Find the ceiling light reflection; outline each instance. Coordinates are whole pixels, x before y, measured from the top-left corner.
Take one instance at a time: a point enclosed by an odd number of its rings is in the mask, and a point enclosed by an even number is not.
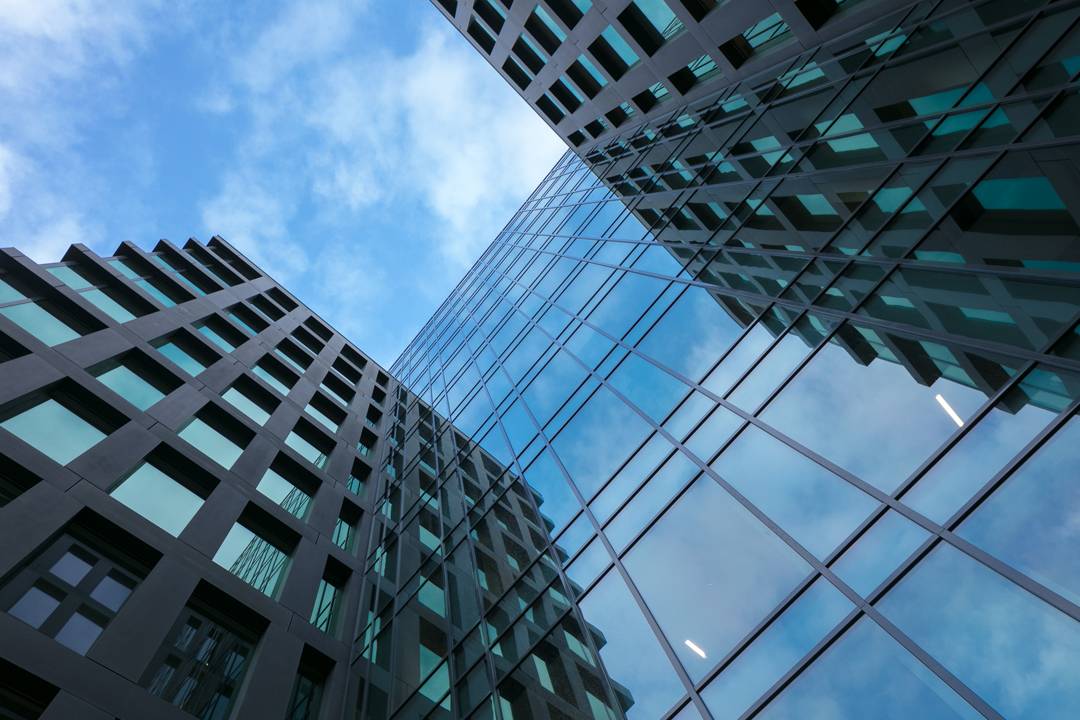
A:
[[[959,427],[963,427],[964,423],[955,411],[951,407],[942,396],[941,394],[937,394],[936,400],[949,415]]]
[[[696,653],[703,658],[707,658],[706,653],[699,647],[689,640],[685,640],[685,644]]]

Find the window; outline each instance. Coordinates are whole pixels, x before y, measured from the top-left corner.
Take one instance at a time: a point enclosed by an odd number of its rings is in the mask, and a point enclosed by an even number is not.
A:
[[[283,364],[269,355],[265,355],[252,369],[253,373],[264,380],[272,387],[283,395],[288,395],[290,389],[297,381],[297,376],[287,370]]]
[[[183,439],[225,468],[231,468],[242,453],[250,439],[250,434],[245,438],[238,432],[239,428],[230,426],[236,424],[223,421],[214,410],[212,406],[207,406],[181,427],[177,434]]]
[[[115,358],[88,369],[89,373],[97,378],[100,382],[139,409],[145,411],[178,387],[179,383],[176,379],[151,363],[149,359],[137,352],[132,352],[123,356]]]
[[[163,448],[159,453],[139,463],[110,490],[110,496],[175,537],[179,535],[201,507],[211,488],[206,483],[194,480],[196,473],[184,472],[182,464],[170,459],[168,455],[177,451]]]
[[[237,304],[226,310],[226,313],[230,319],[239,325],[246,331],[252,335],[257,335],[264,330],[270,325],[258,315],[242,304]]]
[[[327,374],[322,381],[321,386],[331,397],[340,402],[344,406],[348,407],[352,400],[355,396],[355,392],[339,379],[331,374]]]
[[[291,333],[291,337],[298,341],[315,355],[319,354],[326,345],[317,338],[303,326],[297,328]]]
[[[195,246],[190,241],[183,251],[197,263],[208,271],[224,284],[228,286],[233,286],[241,284],[244,281],[226,265],[219,262],[208,252]]]
[[[279,288],[273,287],[266,291],[266,295],[288,312],[295,310],[299,306],[297,302]]]
[[[124,553],[98,535],[76,525],[38,552],[29,563],[0,589],[0,608],[83,656],[116,615],[149,570],[149,566]],[[124,544],[127,549],[138,545],[143,554],[151,556],[150,566],[156,561],[153,551],[125,533]]]
[[[146,310],[121,294],[87,269],[75,264],[47,267],[48,271],[118,323],[124,323],[146,314]]]
[[[264,474],[257,487],[261,493],[299,519],[304,520],[310,507],[312,497],[318,485],[318,481],[283,454],[279,456]]]
[[[646,53],[651,56],[669,40],[682,33],[684,26],[664,0],[636,0],[629,4],[625,10],[619,14],[618,19],[621,24]]]
[[[323,578],[320,583],[314,606],[311,614],[310,623],[318,629],[330,635],[336,635],[343,596],[343,582],[339,572],[332,571],[330,560]]]
[[[354,386],[359,383],[362,378],[362,373],[339,357],[332,365],[333,369],[337,371],[344,378]]]
[[[185,268],[182,262],[171,256],[170,252],[150,255],[150,257],[165,269],[171,278],[185,285],[201,297],[220,288],[212,284],[204,277]]]
[[[150,344],[162,355],[188,374],[196,376],[219,359],[212,351],[185,331],[179,331],[170,335],[155,339]]]
[[[287,544],[281,537],[281,533],[273,533],[268,530],[271,524],[259,516],[262,511],[250,504],[242,516],[234,525],[213,558],[215,563],[225,568],[231,573],[270,597],[276,597],[286,573],[289,556],[295,543]]]
[[[377,436],[367,430],[363,430],[357,449],[363,456],[370,456],[374,448],[377,441]]]
[[[45,344],[51,347],[67,342],[88,333],[88,329],[65,313],[49,301],[35,299],[35,293],[27,286],[8,275],[2,275],[0,279],[0,314]]]
[[[320,469],[325,469],[333,449],[333,442],[308,422],[301,420],[286,439],[285,444],[297,452],[300,456]]]
[[[316,393],[309,404],[306,408],[306,412],[332,432],[337,433],[340,428],[341,424],[346,420],[347,414],[324,396]]]
[[[266,298],[260,295],[254,295],[248,301],[252,307],[261,313],[272,322],[276,322],[284,316],[284,312],[270,301]]]
[[[138,684],[155,695],[198,718],[215,719],[227,717],[232,702],[242,681],[258,637],[245,627],[210,611],[204,604],[195,600],[183,612]]]
[[[301,669],[296,676],[285,720],[317,720],[320,711],[323,686],[323,680],[306,669]]]
[[[334,543],[350,554],[355,550],[355,539],[357,526],[361,518],[361,510],[349,501],[343,501],[342,508],[336,524],[333,539]]]
[[[357,459],[353,463],[353,467],[347,482],[347,489],[361,498],[365,497],[367,489],[367,485],[371,472],[371,468]]]
[[[783,21],[779,13],[775,13],[755,24],[739,35],[720,46],[720,50],[734,67],[738,68],[752,56],[763,53],[787,41],[792,35],[787,23]]]
[[[62,465],[66,465],[103,440],[115,428],[93,414],[68,393],[59,390],[46,395],[39,396],[20,405],[0,416],[0,427]]]
[[[246,337],[241,333],[216,316],[211,316],[193,325],[197,331],[223,349],[226,353],[230,353],[246,341]]]
[[[549,55],[553,54],[567,37],[554,20],[540,5],[536,5],[525,23],[525,28]]]
[[[585,55],[581,55],[567,70],[566,75],[590,98],[594,98],[607,83],[606,79],[602,74]]]
[[[275,356],[302,374],[306,372],[312,361],[311,357],[294,343],[287,339],[281,342],[273,351]]]
[[[340,355],[362,371],[366,367],[367,361],[359,352],[350,346],[347,345],[342,347]]]
[[[601,34],[588,48],[591,54],[608,73],[616,80],[620,79],[630,68],[640,61],[637,55],[615,29],[609,26]]]
[[[271,394],[264,390],[246,376],[241,376],[228,388],[222,393],[221,397],[256,423],[260,425],[264,425],[277,407],[279,403]]]

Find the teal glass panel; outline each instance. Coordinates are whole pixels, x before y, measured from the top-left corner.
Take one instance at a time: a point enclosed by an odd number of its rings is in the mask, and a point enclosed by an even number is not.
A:
[[[1080,485],[1076,481],[1077,469],[1080,465],[1080,418],[1074,417],[1066,423],[955,531],[958,535],[1075,603],[1080,604],[1080,565],[1077,561],[1077,549],[1080,545],[1080,524],[1077,520],[1080,503]]]
[[[893,510],[889,510],[880,518],[848,549],[830,567],[844,582],[861,595],[865,597],[884,581],[930,537],[930,533]]]
[[[322,451],[310,443],[295,432],[291,432],[286,440],[286,444],[297,452],[308,461],[320,468],[324,468],[328,460],[328,456],[323,454]]]
[[[608,26],[601,34],[611,47],[628,66],[632,66],[640,60],[636,54],[614,28]]]
[[[952,546],[942,542],[875,605],[894,624],[999,713],[1010,720],[1073,720],[1080,701],[1080,625],[1071,619]]]
[[[250,418],[259,425],[264,425],[270,417],[270,413],[265,410],[237,388],[235,386],[229,388],[222,394],[222,398],[228,402]]]
[[[0,308],[0,313],[45,344],[51,347],[80,337],[80,333],[69,326],[38,303],[24,303],[22,304]]]
[[[268,469],[256,488],[263,494],[297,518],[304,519],[312,497],[272,469]]]
[[[137,279],[142,276],[128,261],[121,259],[112,259],[107,261],[108,263],[127,277],[131,279]]]
[[[202,420],[196,417],[187,423],[178,433],[180,437],[226,468],[230,468],[243,452],[243,448],[238,445]]]
[[[196,328],[200,333],[209,339],[227,352],[231,352],[237,347],[224,338],[215,330],[205,325]]]
[[[329,634],[334,632],[340,601],[341,590],[324,579],[320,583],[315,604],[313,608],[310,623],[320,630]]]
[[[751,705],[786,673],[856,607],[827,581],[819,578],[796,602],[771,623],[767,629],[736,657],[732,663],[702,691],[701,695],[715,720],[737,720]]]
[[[288,395],[290,388],[260,365],[256,365],[251,369],[255,374],[264,380],[272,387],[277,390],[283,395]]]
[[[815,556],[822,561],[879,507],[880,503],[854,486],[755,426],[749,426],[711,466],[717,473]]]
[[[101,290],[95,289],[82,293],[82,296],[108,315],[118,323],[125,323],[137,317],[112,297]]]
[[[17,289],[5,279],[0,276],[0,304],[5,303],[18,301],[27,299],[27,296]]]
[[[103,440],[107,435],[54,399],[50,398],[0,423],[1,427],[62,465],[67,464]]]
[[[236,523],[225,539],[214,557],[214,562],[270,597],[275,596],[287,569],[288,555],[262,538],[243,525]]]
[[[864,616],[756,717],[772,720],[790,720],[812,716],[815,709],[822,709],[830,720],[907,720],[914,717],[923,720],[979,720],[983,717],[872,621]]]
[[[196,376],[207,368],[206,366],[174,342],[169,342],[157,348],[160,353],[192,376]]]
[[[355,536],[355,526],[340,517],[337,521],[332,541],[337,545],[347,552],[352,552],[353,540]]]
[[[96,283],[81,272],[70,266],[60,266],[47,268],[48,272],[60,280],[73,289],[78,290],[86,288],[93,287]]]
[[[166,307],[172,307],[177,304],[151,281],[145,280],[136,280],[135,283],[137,285],[150,295],[160,302]]]
[[[158,468],[143,461],[117,486],[109,492],[112,497],[175,537],[180,534],[203,504],[203,499]]]
[[[810,565],[709,477],[700,478],[628,552],[622,562],[692,680],[699,680],[810,573]]]
[[[312,405],[308,405],[305,409],[312,417],[330,430],[335,433],[339,430],[339,424],[331,419],[325,414]]]
[[[98,376],[97,379],[133,405],[144,411],[165,397],[163,393],[126,365],[122,364]]]

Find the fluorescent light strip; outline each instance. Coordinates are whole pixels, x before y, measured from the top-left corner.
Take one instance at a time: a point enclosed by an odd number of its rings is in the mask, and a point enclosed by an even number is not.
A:
[[[707,658],[706,653],[699,647],[689,640],[685,640],[685,644],[696,653],[703,658]]]
[[[964,423],[957,414],[940,394],[938,394],[935,399],[949,415],[959,427],[963,427]]]

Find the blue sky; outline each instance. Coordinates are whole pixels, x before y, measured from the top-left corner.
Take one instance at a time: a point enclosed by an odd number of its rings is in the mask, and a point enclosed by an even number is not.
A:
[[[69,244],[80,242],[107,256],[125,239],[149,250],[162,237],[181,245],[192,235],[205,242],[216,233],[235,245],[380,363],[388,367],[566,148],[428,0],[347,0],[261,1],[0,0],[0,221],[0,245],[17,247],[38,262],[57,261]]]

